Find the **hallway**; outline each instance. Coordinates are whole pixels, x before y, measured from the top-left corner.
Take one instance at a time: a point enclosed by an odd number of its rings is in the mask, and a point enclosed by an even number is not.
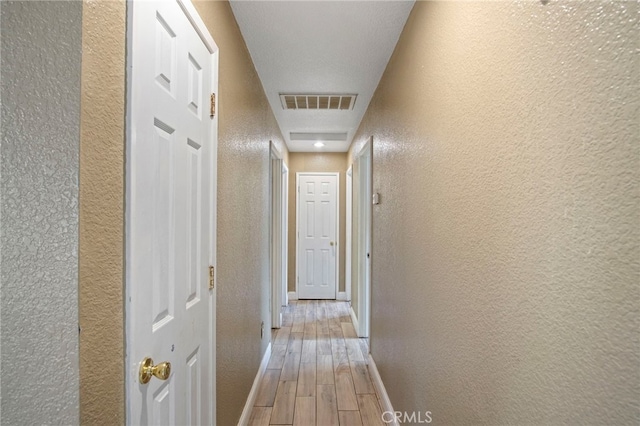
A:
[[[292,302],[283,312],[283,327],[273,333],[271,358],[261,382],[249,424],[254,425],[354,425],[382,425],[380,405],[366,365],[368,350],[366,340],[357,338],[348,310],[348,302],[305,300]]]
[[[126,425],[213,425],[260,424],[379,424],[381,410],[410,415],[430,412],[436,425],[569,424],[638,425],[640,417],[640,55],[640,1],[417,1],[307,2],[178,0],[180,10],[191,15],[170,28],[182,13],[151,13],[142,33],[157,38],[143,51],[158,58],[143,62],[149,73],[140,91],[133,89],[134,8],[154,1],[1,1],[0,235],[1,424]],[[296,172],[340,173],[339,207],[351,202],[352,217],[341,219],[333,248],[339,250],[336,296],[351,299],[357,316],[368,319],[371,356],[354,334],[346,302],[298,301],[286,308],[285,325],[272,339],[274,273],[272,220],[272,147],[288,170],[288,221],[296,222]],[[137,315],[158,330],[207,297],[212,308],[203,320],[171,326],[177,337],[150,344],[131,331]],[[212,38],[217,78],[177,41],[181,26],[200,27],[189,39]],[[397,33],[385,39],[388,55],[377,73],[363,54],[383,51],[381,42],[368,47],[395,22],[384,10],[396,4],[409,14]],[[288,228],[287,286],[281,291],[298,299],[297,235]],[[169,378],[154,377],[143,387],[139,372],[146,358],[174,364]],[[179,125],[184,121],[208,123],[218,139],[215,149],[206,150],[204,132],[184,133]],[[358,250],[354,230],[369,227],[359,215],[371,210],[370,251]],[[209,219],[208,231],[165,233],[172,224],[192,221]],[[132,240],[132,212],[144,213],[145,243]],[[134,190],[134,157],[143,164],[150,191]],[[371,264],[369,293],[363,295],[354,276],[367,261]],[[356,176],[370,176],[373,196],[360,205]],[[207,328],[211,339],[196,351],[189,335]],[[315,50],[295,33],[320,34],[324,49]],[[175,101],[186,111],[184,116],[150,110]],[[133,279],[133,254],[159,265],[136,269],[142,280]],[[131,106],[134,99],[146,101],[145,118],[137,121]],[[358,166],[365,145],[371,144],[371,169]],[[133,131],[143,127],[150,132],[146,151]],[[158,208],[133,209],[133,200],[155,202]],[[357,11],[358,6],[385,12],[379,19]],[[268,65],[277,81],[267,85],[261,64]],[[312,25],[325,11],[336,17],[324,25]],[[343,74],[353,70],[359,78],[343,85]],[[177,176],[192,178],[179,186],[165,183]],[[291,22],[279,26],[267,17],[277,14]],[[355,20],[364,20],[365,31],[355,31]],[[136,417],[134,404],[150,409]],[[208,191],[197,182],[207,175]],[[367,313],[355,308],[369,300]],[[217,165],[206,175],[204,162]],[[364,82],[374,82],[368,96]],[[145,351],[133,352],[133,341]]]

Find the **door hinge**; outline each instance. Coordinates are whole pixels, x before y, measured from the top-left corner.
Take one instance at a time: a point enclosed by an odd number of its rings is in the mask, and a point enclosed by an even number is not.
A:
[[[214,276],[215,272],[214,270],[214,266],[209,266],[209,290],[213,290],[214,288]]]
[[[212,93],[210,99],[210,118],[214,118],[215,114],[216,104],[216,97],[215,93]]]

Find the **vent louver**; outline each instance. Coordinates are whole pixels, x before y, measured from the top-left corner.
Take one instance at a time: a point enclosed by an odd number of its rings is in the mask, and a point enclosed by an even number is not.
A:
[[[354,107],[357,95],[355,94],[280,94],[281,102],[284,110],[300,110],[304,109],[313,110],[350,110]]]
[[[290,139],[293,141],[347,141],[347,132],[290,132]]]

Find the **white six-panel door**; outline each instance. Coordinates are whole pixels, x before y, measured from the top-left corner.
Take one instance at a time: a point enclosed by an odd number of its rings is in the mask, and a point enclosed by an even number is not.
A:
[[[298,299],[336,299],[336,277],[338,254],[337,221],[338,203],[338,174],[314,174],[298,173],[298,275]]]
[[[217,89],[217,47],[203,35],[203,25],[189,2],[143,0],[132,2],[130,42],[130,126],[127,169],[127,403],[128,423],[135,425],[202,425],[214,423],[214,405],[215,293],[209,287],[209,265],[215,265],[215,160],[217,126],[210,116],[210,94]],[[155,364],[171,362],[171,373],[166,381],[153,377],[147,385],[140,382],[138,376],[141,360],[151,356]]]

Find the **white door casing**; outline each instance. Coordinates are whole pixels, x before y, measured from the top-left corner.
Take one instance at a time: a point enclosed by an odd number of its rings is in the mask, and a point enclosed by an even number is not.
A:
[[[297,173],[297,229],[298,233],[297,244],[297,291],[299,299],[336,299],[338,261],[338,189],[339,173]]]
[[[358,181],[357,200],[358,206],[357,210],[358,220],[357,238],[354,242],[357,246],[357,256],[356,260],[357,266],[358,305],[357,310],[358,327],[357,332],[359,337],[369,337],[370,327],[371,285],[372,239],[372,194],[373,138],[371,137],[365,144],[356,159],[357,165]]]
[[[282,260],[281,264],[282,270],[281,298],[283,307],[288,306],[288,193],[289,185],[288,181],[289,177],[289,171],[287,166],[283,161],[282,166],[282,187],[281,191],[282,197],[282,226],[281,230],[282,232]]]
[[[352,296],[352,292],[351,288],[352,284],[352,236],[353,198],[353,166],[351,166],[347,169],[346,176],[346,205],[345,220],[346,224],[345,235],[345,286],[346,300],[351,303]]]
[[[285,278],[282,265],[285,260],[283,251],[284,239],[283,232],[285,228],[282,221],[284,213],[282,206],[283,193],[282,190],[282,169],[284,164],[280,154],[272,142],[270,142],[270,243],[270,273],[271,279],[270,292],[271,328],[280,328],[282,323],[282,308],[285,296],[282,292],[282,282]]]
[[[217,117],[210,118],[210,94],[217,92],[218,49],[189,0],[133,1],[129,10],[129,76],[128,85],[129,129],[127,144],[126,281],[126,362],[127,424],[215,424],[215,289],[209,289],[209,265],[215,265],[215,244]],[[148,384],[139,383],[138,374],[141,360],[150,356],[156,364],[166,361],[171,362],[171,374],[165,382],[153,377]]]

